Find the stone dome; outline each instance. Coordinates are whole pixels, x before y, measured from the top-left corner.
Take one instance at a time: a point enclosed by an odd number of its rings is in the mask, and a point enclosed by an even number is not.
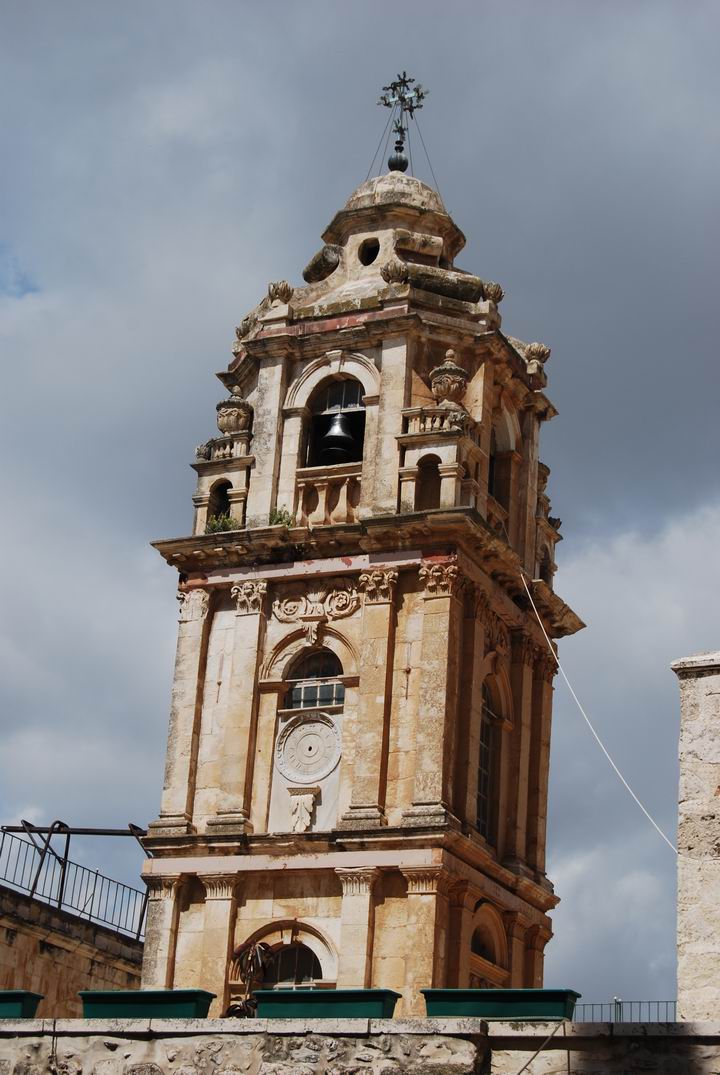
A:
[[[359,186],[350,197],[345,206],[345,211],[385,205],[402,205],[425,211],[445,214],[446,210],[439,194],[429,186],[412,176],[408,176],[396,170],[383,175],[372,178]]]

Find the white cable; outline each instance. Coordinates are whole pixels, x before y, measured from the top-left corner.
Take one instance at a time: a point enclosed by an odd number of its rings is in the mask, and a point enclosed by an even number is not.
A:
[[[522,571],[521,578],[532,607],[550,651],[556,663],[557,667],[592,734],[618,777],[633,799],[661,837],[676,855],[677,849],[653,818],[628,783],[613,760],[593,726],[581,704],[559,660],[544,626]]]
[[[529,1067],[539,1054],[549,1043],[562,1025],[564,1029],[564,1020],[557,1023],[551,1034],[545,1039],[535,1052],[517,1073],[517,1075],[522,1075]]]

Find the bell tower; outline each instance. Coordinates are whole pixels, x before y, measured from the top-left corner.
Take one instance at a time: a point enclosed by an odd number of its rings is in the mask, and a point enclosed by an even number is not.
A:
[[[219,375],[227,394],[217,407],[218,434],[196,449],[193,535],[154,543],[179,578],[180,619],[162,805],[145,841],[155,857],[145,864],[150,897],[143,987],[204,987],[218,994],[212,1014],[220,1014],[242,995],[244,958],[260,940],[265,944],[264,985],[388,987],[403,993],[399,1014],[423,1014],[422,986],[539,986],[555,895],[545,872],[545,826],[554,663],[525,596],[523,573],[551,638],[575,633],[583,624],[553,590],[554,548],[561,535],[546,493],[548,470],[538,459],[540,429],[556,413],[545,393],[548,348],[501,332],[502,288],[454,265],[465,240],[436,191],[402,171],[402,142],[391,159],[392,171],[363,183],[330,222],[299,286],[277,281],[237,328],[231,365]]]

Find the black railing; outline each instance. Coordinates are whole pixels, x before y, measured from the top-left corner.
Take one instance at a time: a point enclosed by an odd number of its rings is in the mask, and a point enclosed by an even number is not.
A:
[[[576,1004],[573,1018],[574,1022],[650,1023],[676,1022],[677,1001],[653,1000],[635,1001],[626,1001],[615,997],[612,1001],[597,1003],[582,1003]]]
[[[32,897],[89,921],[139,939],[143,936],[147,901],[147,893],[110,878],[68,859],[69,833],[62,829],[55,829],[45,840],[34,843],[35,830],[28,826],[27,835],[17,835],[5,829],[0,833],[0,883],[28,894]],[[58,854],[50,845],[50,835],[66,837],[64,854]]]

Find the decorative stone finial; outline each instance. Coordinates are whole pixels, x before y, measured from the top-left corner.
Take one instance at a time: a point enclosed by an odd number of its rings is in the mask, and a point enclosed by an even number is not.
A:
[[[462,399],[465,394],[469,377],[468,372],[455,363],[455,352],[451,349],[447,349],[445,356],[445,362],[431,371],[430,375],[432,394],[441,406],[447,405],[462,406]]]
[[[529,376],[534,379],[543,387],[547,382],[546,376],[544,372],[544,365],[551,353],[550,348],[539,342],[532,342],[525,349],[526,369]]]
[[[276,301],[285,304],[290,302],[294,292],[294,289],[286,280],[269,282],[268,289],[268,297],[271,303]]]
[[[485,282],[483,288],[486,300],[491,301],[497,305],[504,299],[504,291],[501,285],[495,282]]]
[[[247,431],[250,427],[253,415],[253,407],[243,398],[240,387],[236,385],[231,388],[231,396],[227,399],[220,401],[217,405],[217,424],[221,433],[228,435]]]

